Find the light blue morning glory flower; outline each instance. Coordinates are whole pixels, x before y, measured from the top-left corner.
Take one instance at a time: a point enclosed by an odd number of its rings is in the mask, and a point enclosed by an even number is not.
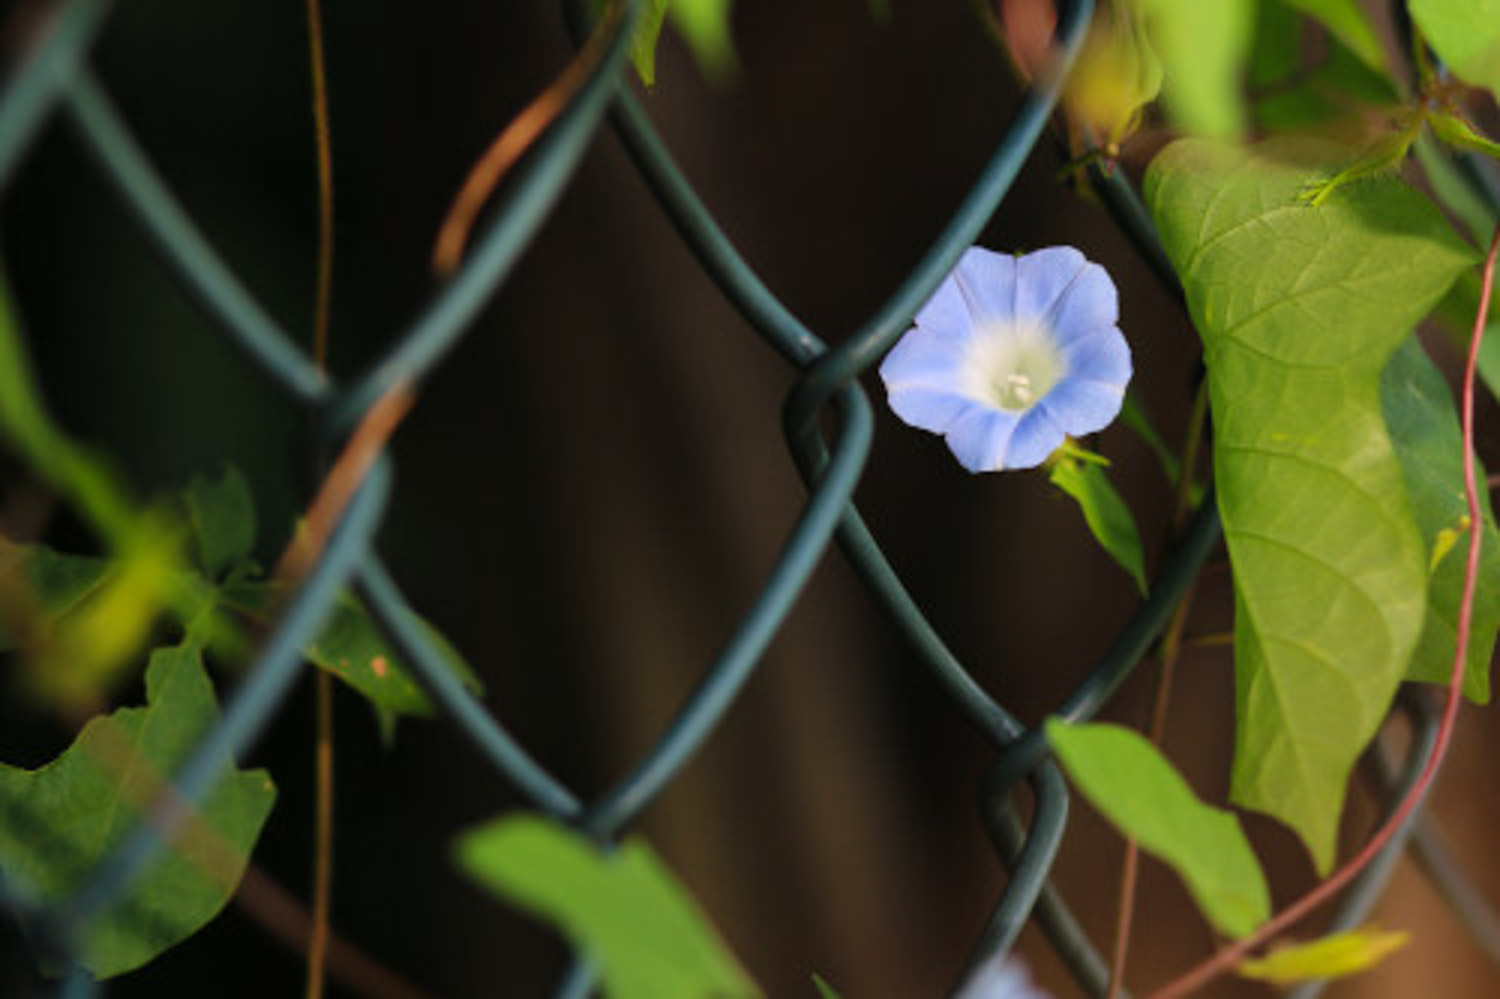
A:
[[[1026,967],[1019,959],[1001,954],[996,954],[986,959],[964,983],[953,999],[1051,999],[1050,995],[1033,985]]]
[[[1132,370],[1129,347],[1117,326],[1119,297],[1107,272],[1071,247],[1052,247],[1016,257],[971,246],[879,367],[892,410],[907,424],[943,435],[959,462],[971,472],[1036,467],[1069,437],[1103,430],[1119,414]]]

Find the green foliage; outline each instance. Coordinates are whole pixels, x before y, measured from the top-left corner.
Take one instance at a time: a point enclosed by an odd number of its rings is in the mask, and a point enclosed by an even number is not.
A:
[[[87,724],[67,752],[34,772],[0,764],[0,873],[28,899],[43,904],[63,904],[73,896],[93,867],[138,826],[164,783],[220,716],[198,648],[187,646],[154,652],[146,676],[147,706],[121,709]],[[82,963],[98,978],[133,970],[190,935],[216,915],[234,891],[276,795],[264,771],[238,771],[227,757],[222,761],[223,773],[202,806],[122,899],[82,924],[79,939]]]
[[[1392,358],[1381,376],[1381,396],[1384,415],[1402,467],[1419,531],[1430,549],[1426,616],[1419,643],[1405,674],[1407,679],[1447,685],[1455,655],[1457,619],[1465,571],[1464,546],[1452,547],[1467,525],[1467,510],[1462,475],[1463,457],[1461,431],[1447,383],[1414,338],[1408,339]],[[1500,586],[1480,584],[1474,599],[1471,642],[1465,667],[1464,692],[1469,699],[1484,705],[1490,697],[1489,667],[1500,622]],[[1480,580],[1500,581],[1500,534],[1495,528],[1487,489],[1480,488],[1480,499],[1486,520],[1479,575]]]
[[[337,677],[369,700],[388,729],[396,715],[433,716],[437,711],[424,691],[411,679],[410,668],[397,653],[363,603],[347,591],[341,594],[319,636],[302,651],[309,662]],[[226,606],[266,624],[288,592],[281,584],[247,580],[229,581],[220,592]],[[459,653],[424,620],[418,619],[418,624],[442,654],[446,663],[471,691],[479,692],[483,685]]]
[[[1236,587],[1237,732],[1232,793],[1236,803],[1279,817],[1301,835],[1321,872],[1329,870],[1349,770],[1380,722],[1415,650],[1425,615],[1426,551],[1407,498],[1404,477],[1382,417],[1378,387],[1384,362],[1474,257],[1422,195],[1392,178],[1379,178],[1345,186],[1318,208],[1297,204],[1297,193],[1348,155],[1342,147],[1317,139],[1281,138],[1246,149],[1194,140],[1176,142],[1156,157],[1146,178],[1146,197],[1186,290],[1190,312],[1204,343],[1215,429],[1215,478]]]
[[[1372,68],[1334,38],[1329,40],[1325,54],[1317,63],[1306,67],[1296,62],[1276,76],[1270,76],[1261,81],[1266,91],[1253,105],[1254,119],[1264,128],[1285,131],[1311,128],[1345,120],[1352,120],[1372,107],[1395,108],[1400,98],[1389,76]],[[1265,43],[1270,51],[1280,51],[1281,40],[1267,39]],[[1275,4],[1266,4],[1263,9],[1269,11],[1281,9]],[[1257,53],[1262,52],[1261,41],[1258,35]]]
[[[1357,0],[1280,0],[1286,4],[1301,11],[1322,23],[1341,44],[1372,69],[1383,72],[1386,68],[1385,56],[1376,33]]]
[[[762,994],[730,954],[690,896],[642,839],[629,839],[611,853],[565,827],[537,816],[518,814],[497,819],[464,835],[457,843],[458,864],[473,879],[503,899],[553,925],[596,964],[606,994],[614,999],[699,999],[706,996],[734,999]]]
[[[1409,13],[1435,52],[1457,76],[1468,83],[1487,88],[1500,97],[1500,0],[1410,0]]]
[[[130,561],[62,554],[40,545],[19,546],[0,536],[0,591],[9,594],[8,614],[0,615],[0,651],[21,646],[40,652],[34,676],[48,684],[48,694],[74,704],[97,694],[132,659],[160,609],[144,595],[167,593],[188,635],[221,651],[244,652],[223,612],[232,611],[262,625],[272,624],[277,608],[289,595],[284,585],[250,577],[255,567],[247,561],[255,540],[255,513],[248,485],[239,471],[228,467],[216,477],[195,477],[181,497],[203,573],[179,568],[163,559]],[[399,715],[433,716],[436,709],[361,601],[348,592],[341,594],[319,636],[302,651],[311,663],[335,675],[370,701],[388,734]],[[450,668],[471,691],[480,692],[483,684],[456,649],[423,619],[416,621]],[[140,581],[142,573],[154,573],[147,586]],[[221,583],[212,578],[228,573]]]
[[[199,566],[210,579],[215,578],[249,557],[255,543],[256,525],[253,497],[243,474],[234,466],[226,466],[217,477],[194,476],[182,495],[191,529]]]
[[[1208,3],[1197,0],[1131,0],[1147,27],[1149,38],[1163,68],[1162,99],[1172,119],[1182,130],[1205,137],[1226,138],[1238,136],[1244,129],[1244,105],[1239,93],[1240,77],[1247,61],[1254,30],[1254,0],[1218,0]]]
[[[735,52],[730,32],[730,8],[733,0],[643,0],[644,8],[631,43],[630,57],[639,77],[648,88],[654,86],[656,79],[656,54],[664,21],[670,19],[674,28],[685,40],[703,72],[712,80],[725,80],[734,73],[736,66]],[[603,8],[603,2],[595,2],[596,11]]]
[[[656,51],[669,0],[643,0],[643,9],[631,41],[630,57],[639,77],[648,88],[655,85],[655,73]],[[596,0],[595,6],[596,12],[604,6],[600,0]]]
[[[819,975],[814,972],[812,979],[820,999],[841,999],[840,994]]]
[[[1248,935],[1270,916],[1270,895],[1265,878],[1235,815],[1202,803],[1170,763],[1144,737],[1126,728],[1107,724],[1073,725],[1050,719],[1045,731],[1056,755],[1070,777],[1089,801],[1127,836],[1135,837],[1143,849],[1167,863],[1180,875],[1206,918],[1220,931],[1234,938]]]
[[[670,0],[667,15],[675,29],[687,43],[701,69],[710,79],[721,81],[729,79],[737,71],[737,62],[730,30],[731,0]]]
[[[1129,508],[1110,482],[1104,469],[1097,461],[1083,460],[1065,453],[1049,466],[1050,481],[1078,503],[1090,531],[1102,548],[1133,578],[1142,594],[1146,592],[1147,586],[1142,545],[1135,520]]]
[[[72,502],[92,527],[118,549],[129,548],[135,531],[136,517],[132,505],[103,461],[79,445],[54,423],[41,397],[11,304],[8,283],[0,274],[0,436],[26,464]]]

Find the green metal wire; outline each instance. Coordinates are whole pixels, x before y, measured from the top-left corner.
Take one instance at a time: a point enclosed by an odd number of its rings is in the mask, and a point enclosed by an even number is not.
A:
[[[629,44],[643,7],[643,0],[625,0],[624,13],[613,25],[603,56],[591,70],[586,83],[516,168],[513,188],[501,204],[456,278],[444,289],[409,330],[400,336],[386,355],[348,389],[335,409],[335,429],[352,428],[366,409],[399,382],[418,382],[456,344],[483,305],[494,296],[556,203],[594,137],[627,63]]]
[[[51,111],[73,83],[84,62],[84,57],[101,27],[111,5],[107,0],[71,0],[62,9],[45,41],[25,57],[24,65],[13,79],[7,81],[0,103],[0,192],[6,187],[13,172]]]
[[[417,617],[380,561],[373,557],[362,566],[358,589],[372,613],[414,672],[414,677],[450,718],[464,730],[479,751],[539,809],[560,820],[573,820],[582,812],[582,806],[574,794],[540,765],[487,711],[448,666],[423,628],[417,626]]]
[[[102,169],[181,276],[221,324],[220,328],[276,385],[306,404],[320,401],[329,389],[319,370],[264,311],[216,253],[166,187],[128,131],[102,87],[87,71],[79,73],[69,97],[69,107],[88,149],[94,154]]]

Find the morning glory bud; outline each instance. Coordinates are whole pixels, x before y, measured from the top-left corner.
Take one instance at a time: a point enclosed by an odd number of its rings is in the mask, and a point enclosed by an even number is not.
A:
[[[1119,414],[1132,370],[1129,348],[1117,325],[1119,297],[1106,271],[1071,247],[1051,247],[1018,257],[970,247],[879,367],[892,410],[907,424],[945,436],[951,451],[969,472],[1036,467],[1069,438],[1102,430]]]

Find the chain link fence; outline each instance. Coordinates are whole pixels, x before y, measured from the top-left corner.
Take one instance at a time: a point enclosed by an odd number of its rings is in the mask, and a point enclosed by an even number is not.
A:
[[[823,559],[836,547],[946,697],[992,746],[996,757],[984,781],[981,812],[1009,879],[972,953],[971,964],[1010,948],[1029,919],[1037,919],[1088,993],[1102,994],[1107,970],[1048,881],[1067,820],[1068,792],[1038,730],[1028,730],[978,683],[919,609],[852,501],[870,450],[874,420],[860,377],[886,353],[964,250],[978,239],[1044,132],[1093,10],[1092,0],[1063,3],[1056,34],[1057,66],[1025,96],[992,156],[940,234],[887,300],[854,333],[835,342],[801,322],[756,275],[699,199],[630,90],[628,47],[643,1],[630,0],[609,27],[585,80],[516,166],[459,268],[422,314],[392,339],[384,355],[347,380],[331,381],[227,265],[156,170],[93,65],[92,50],[111,7],[105,0],[68,0],[55,8],[16,60],[0,106],[0,183],[6,191],[51,118],[65,117],[114,190],[224,337],[294,405],[311,414],[307,443],[326,462],[384,399],[426,380],[473,327],[476,316],[513,273],[602,129],[612,126],[681,238],[722,293],[795,375],[783,411],[787,453],[807,486],[807,499],[756,599],[654,747],[603,795],[585,798],[547,771],[452,673],[374,547],[395,486],[388,459],[374,459],[235,691],[221,720],[171,782],[191,802],[203,796],[224,754],[244,755],[276,716],[305,668],[301,651],[318,633],[342,591],[351,586],[364,600],[450,724],[464,732],[478,761],[505,777],[533,807],[605,843],[627,830],[658,799],[722,723]],[[1147,654],[1220,538],[1215,504],[1210,496],[1163,560],[1144,601],[1057,713],[1072,720],[1095,716]],[[160,831],[142,825],[61,910],[32,914],[66,955],[71,928],[119,898],[162,846]],[[1176,282],[1142,210],[1121,174],[1096,172],[1092,179],[1113,216],[1166,286]],[[1419,734],[1408,774],[1420,767],[1434,722],[1423,700],[1411,700]],[[1355,892],[1343,920],[1367,910],[1385,874],[1375,870]],[[59,995],[87,996],[103,989],[81,972],[60,984]],[[590,986],[589,971],[580,964],[561,986],[561,995],[583,995]],[[1012,798],[1027,783],[1033,803],[1025,823]],[[581,41],[585,13],[570,11]]]

